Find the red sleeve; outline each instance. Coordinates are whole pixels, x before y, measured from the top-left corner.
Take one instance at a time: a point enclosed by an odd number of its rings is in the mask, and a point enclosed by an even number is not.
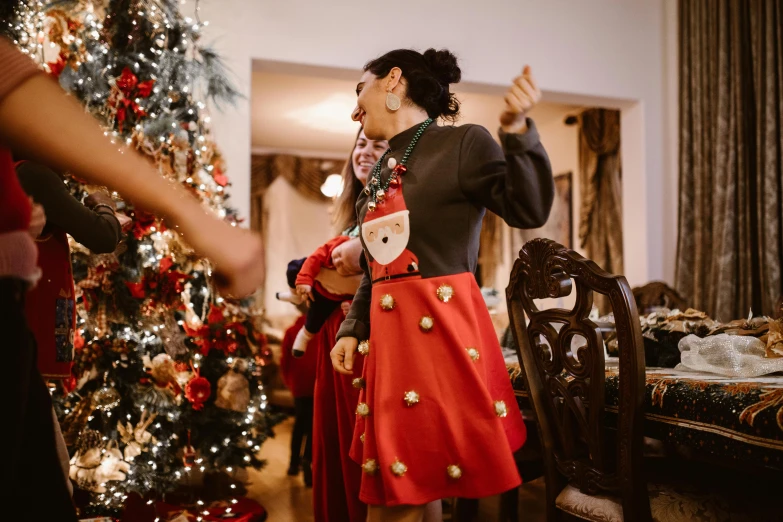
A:
[[[31,212],[31,205],[29,200],[18,181],[14,168],[10,152],[5,149],[0,148],[0,233],[20,231],[25,231],[29,228]]]
[[[337,236],[320,247],[308,257],[301,268],[296,280],[296,285],[306,285],[313,286],[316,278],[319,272],[322,267],[333,267],[331,260],[331,256],[333,249],[351,238],[345,236]]]

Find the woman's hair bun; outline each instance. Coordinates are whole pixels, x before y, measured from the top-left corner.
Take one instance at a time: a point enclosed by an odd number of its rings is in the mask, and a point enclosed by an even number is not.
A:
[[[433,73],[443,85],[447,85],[459,83],[461,79],[461,70],[458,64],[457,58],[454,54],[447,50],[438,50],[431,48],[423,53],[424,60]]]

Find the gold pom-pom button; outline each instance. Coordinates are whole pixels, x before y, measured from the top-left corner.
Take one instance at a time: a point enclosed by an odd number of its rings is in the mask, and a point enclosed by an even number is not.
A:
[[[365,433],[362,433],[360,436],[360,440],[363,444],[365,441]]]
[[[390,466],[390,467],[393,474],[400,477],[406,473],[408,469],[406,465],[398,459]]]
[[[419,322],[419,326],[422,331],[427,332],[431,331],[434,326],[434,319],[430,316],[423,316]]]
[[[354,378],[352,382],[353,387],[359,389],[360,389],[364,388],[366,383],[364,379],[362,378]]]
[[[361,415],[359,416],[365,417],[369,416],[370,412],[369,406],[365,403],[364,404],[363,402],[358,404],[356,410],[356,414]]]
[[[408,407],[412,406],[416,404],[420,401],[420,395],[415,391],[411,390],[404,393],[404,400]]]
[[[470,347],[466,349],[468,354],[472,360],[474,362],[478,361],[480,357],[480,354],[478,350],[474,347]]]
[[[456,480],[462,477],[462,472],[461,468],[457,465],[449,465],[447,468],[447,473],[450,478]]]
[[[437,296],[440,301],[447,303],[454,297],[454,290],[452,286],[446,284],[442,284],[437,290]]]
[[[370,475],[375,475],[378,469],[378,465],[376,459],[367,459],[362,466],[364,472]]]
[[[369,354],[369,341],[365,340],[365,341],[360,342],[358,346],[358,352],[363,355],[365,356]]]
[[[394,309],[396,305],[395,300],[391,294],[386,294],[381,297],[380,302],[381,308],[385,311],[390,311]]]
[[[508,412],[507,409],[505,402],[501,400],[502,401],[495,401],[494,404],[495,412],[497,416],[501,418],[505,418],[506,417]]]

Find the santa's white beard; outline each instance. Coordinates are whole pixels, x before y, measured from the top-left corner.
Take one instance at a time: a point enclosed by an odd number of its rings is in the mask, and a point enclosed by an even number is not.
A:
[[[389,264],[398,258],[405,250],[408,244],[409,236],[407,218],[403,232],[398,234],[393,232],[392,227],[384,227],[379,229],[375,241],[367,242],[365,237],[365,243],[373,259],[381,265],[385,265]]]

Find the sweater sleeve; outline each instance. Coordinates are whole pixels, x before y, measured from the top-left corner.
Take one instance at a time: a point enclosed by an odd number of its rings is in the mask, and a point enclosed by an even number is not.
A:
[[[105,210],[94,211],[87,208],[70,194],[60,177],[48,167],[37,163],[27,161],[17,166],[17,174],[24,191],[45,209],[47,223],[53,224],[72,236],[75,240],[95,253],[109,253],[115,250],[122,236],[119,222],[112,212]]]
[[[355,295],[349,312],[339,328],[336,338],[339,340],[343,337],[353,337],[361,341],[369,339],[370,333],[370,307],[372,291],[372,283],[368,267],[365,256],[363,254],[360,259],[360,263],[364,272],[360,285]]]
[[[7,95],[32,76],[41,72],[30,58],[21,52],[9,41],[0,35],[0,101],[2,101]]]
[[[337,236],[321,246],[308,257],[303,264],[296,278],[296,284],[313,286],[321,268],[334,268],[331,259],[333,249],[350,239],[346,236]]]
[[[546,223],[553,203],[555,187],[550,162],[533,121],[528,118],[528,131],[523,134],[511,134],[500,132],[501,149],[486,129],[480,126],[473,126],[466,132],[461,145],[458,177],[461,189],[467,198],[477,206],[484,207],[502,217],[510,226],[520,228],[538,228]]]

